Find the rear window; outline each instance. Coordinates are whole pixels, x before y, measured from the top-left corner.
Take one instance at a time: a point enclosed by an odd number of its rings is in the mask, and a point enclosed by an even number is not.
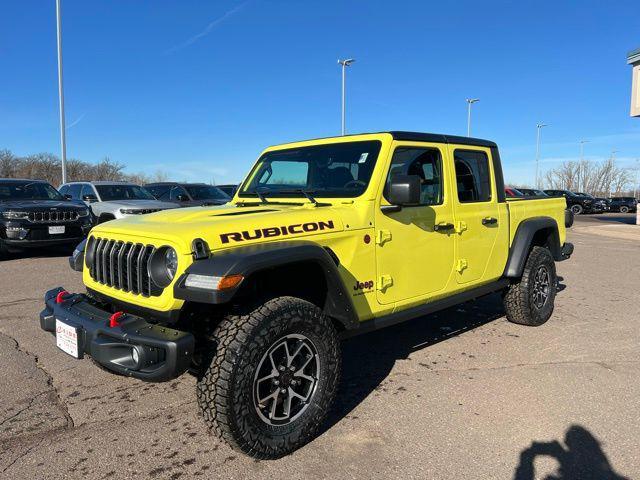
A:
[[[491,188],[489,164],[488,156],[483,151],[465,150],[454,150],[454,156],[458,197],[460,203],[486,202],[491,200]]]

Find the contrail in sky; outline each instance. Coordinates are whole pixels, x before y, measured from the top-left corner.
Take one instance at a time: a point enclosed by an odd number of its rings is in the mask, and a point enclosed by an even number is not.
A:
[[[79,123],[84,118],[85,114],[83,113],[74,121],[68,125],[66,126],[66,130],[67,130],[73,127]]]
[[[249,0],[243,2],[234,8],[226,12],[221,16],[212,21],[200,32],[184,42],[169,49],[164,52],[166,54],[173,53],[176,51],[191,45],[210,33],[220,24],[243,9],[251,1]]]

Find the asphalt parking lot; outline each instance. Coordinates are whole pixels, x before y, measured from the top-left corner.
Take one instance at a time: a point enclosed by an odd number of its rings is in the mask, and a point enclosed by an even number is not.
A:
[[[343,344],[345,372],[340,395],[328,426],[315,441],[288,457],[275,461],[255,461],[231,450],[207,432],[197,414],[193,377],[187,376],[165,384],[150,384],[111,375],[95,368],[89,359],[75,360],[56,349],[53,337],[39,329],[38,318],[44,290],[60,285],[76,291],[81,289],[80,275],[70,270],[62,252],[41,257],[15,256],[0,265],[0,479],[78,478],[95,479],[138,478],[228,478],[232,479],[283,478],[452,478],[532,480],[536,478],[597,479],[640,477],[640,276],[640,227],[631,226],[636,215],[579,216],[569,238],[577,247],[571,260],[557,265],[561,281],[554,317],[543,327],[527,328],[506,322],[499,297],[493,296],[378,332],[348,340]]]

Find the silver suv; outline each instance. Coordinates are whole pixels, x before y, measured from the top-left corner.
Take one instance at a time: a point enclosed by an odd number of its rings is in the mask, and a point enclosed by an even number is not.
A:
[[[71,182],[61,185],[58,190],[63,195],[68,198],[85,202],[91,209],[99,223],[132,215],[144,214],[179,207],[174,203],[164,202],[156,200],[151,193],[141,186],[127,182],[105,181],[95,181],[93,182]]]

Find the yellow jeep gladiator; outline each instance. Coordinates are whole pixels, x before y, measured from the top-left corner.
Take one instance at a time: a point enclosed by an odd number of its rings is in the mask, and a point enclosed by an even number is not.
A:
[[[263,152],[230,202],[224,205],[175,209],[107,222],[96,226],[70,259],[71,267],[82,272],[86,293],[69,293],[60,287],[46,292],[40,328],[55,334],[58,347],[78,359],[86,355],[107,371],[147,381],[165,381],[191,371],[197,378],[197,403],[207,425],[233,447],[257,458],[279,458],[313,439],[328,414],[337,391],[341,367],[339,339],[416,318],[439,310],[494,292],[502,292],[507,319],[516,323],[538,327],[552,315],[557,284],[555,262],[568,258],[574,249],[566,239],[565,198],[506,199],[497,144],[486,140],[427,133],[387,132],[311,140],[269,147]]]

